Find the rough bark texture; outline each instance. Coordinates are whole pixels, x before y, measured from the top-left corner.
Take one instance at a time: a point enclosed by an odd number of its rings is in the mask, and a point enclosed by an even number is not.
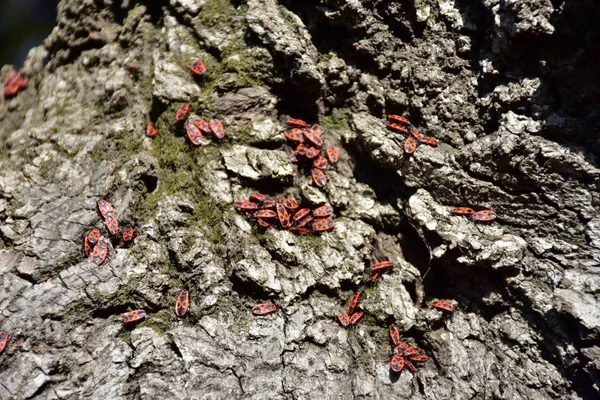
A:
[[[0,104],[0,240],[0,328],[12,336],[0,360],[0,399],[191,399],[580,399],[600,396],[600,209],[600,140],[599,9],[595,1],[565,2],[560,0],[480,1],[418,0],[398,2],[375,0],[161,0],[62,0],[57,25],[43,45],[31,51],[23,71],[30,79],[27,90]],[[291,196],[309,205],[332,204],[336,210],[337,229],[324,235],[303,237],[276,230],[261,231],[233,209],[232,202],[255,192]],[[283,129],[287,115],[323,124],[325,142],[341,146],[341,164],[327,172],[330,182],[322,191],[312,185],[307,175],[287,162]],[[82,255],[82,239],[92,226],[103,228],[95,203],[100,197],[113,202],[121,222],[137,228],[138,236],[132,248],[111,248],[111,261],[98,268]],[[173,119],[179,105],[190,102],[193,116],[218,117],[226,124],[227,140],[193,149]],[[394,270],[363,293],[365,316],[355,328],[343,329],[334,318],[367,276],[366,265],[381,258],[395,261]],[[398,324],[404,337],[431,357],[416,373],[389,374],[388,324]],[[409,117],[421,132],[441,140],[439,148],[420,146],[411,158],[403,155],[399,135],[385,129],[384,117],[391,112]],[[494,208],[500,218],[490,225],[476,225],[467,218],[448,214],[452,207]],[[188,319],[176,320],[173,312],[176,295],[187,286],[193,301]],[[150,315],[132,330],[121,325],[122,312],[141,307]],[[253,303],[275,301],[280,311],[260,319],[249,314]],[[425,305],[434,297],[453,301],[457,309],[450,317]],[[199,58],[209,67],[203,84],[193,80],[188,67]],[[144,137],[143,128],[152,119],[160,131],[155,140]],[[140,66],[136,77],[126,70],[127,63]],[[0,72],[3,81],[12,68],[4,66]]]

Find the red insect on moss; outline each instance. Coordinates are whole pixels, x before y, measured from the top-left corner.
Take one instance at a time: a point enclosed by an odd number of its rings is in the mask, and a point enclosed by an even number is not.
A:
[[[123,321],[125,324],[129,324],[141,321],[145,318],[147,314],[146,314],[145,310],[141,309],[138,309],[125,314],[123,317]]]
[[[313,162],[313,166],[316,168],[323,170],[327,168],[329,164],[326,158],[321,155],[320,154]]]
[[[391,114],[387,116],[387,118],[388,120],[394,123],[407,125],[411,125],[411,122],[407,119],[397,115]]]
[[[16,95],[16,94],[27,86],[27,79],[23,77],[23,75],[19,72],[13,72],[7,77],[4,83],[4,87],[3,92],[4,97],[8,98]]]
[[[285,229],[289,228],[291,224],[290,217],[290,216],[285,207],[282,201],[276,204],[276,210],[278,218],[282,227]]]
[[[304,143],[304,135],[302,129],[298,128],[290,128],[285,131],[284,130],[284,135],[288,140],[300,143]]]
[[[420,143],[436,147],[439,143],[438,142],[435,138],[423,135],[421,135],[421,136],[418,140]]]
[[[429,357],[426,355],[420,354],[422,355],[416,355],[409,357],[410,360],[416,362],[425,362],[427,361]]]
[[[416,149],[418,144],[416,140],[412,137],[410,136],[405,139],[405,140],[403,144],[403,148],[405,153],[409,154],[413,154]]]
[[[471,215],[472,220],[478,222],[486,222],[495,220],[497,218],[497,214],[492,210],[483,210],[476,212]]]
[[[330,146],[326,148],[326,154],[328,159],[331,164],[334,164],[338,162],[339,158],[339,151],[337,147],[333,146]]]
[[[136,235],[135,232],[134,228],[130,227],[125,229],[124,229],[121,234],[121,239],[119,245],[120,247],[128,246],[132,243]]]
[[[302,208],[295,213],[293,217],[293,221],[295,222],[299,221],[309,214],[312,211],[308,208]]]
[[[474,210],[472,208],[464,207],[457,207],[452,210],[451,211],[452,214],[459,215],[470,215],[474,214]]]
[[[446,301],[442,300],[438,300],[431,303],[431,306],[438,309],[449,312],[453,312],[453,308],[452,304]]]
[[[176,113],[175,117],[178,122],[184,121],[187,117],[190,109],[190,105],[188,104],[186,104],[181,107],[180,107]]]
[[[204,137],[201,131],[196,125],[192,123],[188,123],[187,125],[186,123],[186,132],[187,136],[191,143],[195,146],[199,146],[203,143]]]
[[[117,235],[119,232],[119,225],[118,221],[114,212],[108,212],[105,217],[105,225],[112,236],[113,235]]]
[[[390,268],[393,266],[393,263],[389,261],[382,261],[380,262],[379,262],[370,266],[370,270],[374,272]]]
[[[317,168],[314,168],[311,170],[311,174],[314,184],[319,187],[324,187],[327,183],[328,181],[326,176],[323,171]]]
[[[86,241],[90,243],[91,245],[95,245],[99,240],[101,236],[101,231],[97,228],[92,228],[86,237]]]
[[[275,208],[276,204],[275,200],[271,199],[265,199],[261,204],[261,209],[268,209]]]
[[[404,127],[394,123],[386,123],[386,126],[391,130],[396,131],[402,133],[408,133],[408,129]]]
[[[317,208],[312,211],[313,215],[314,216],[319,218],[323,217],[327,217],[333,214],[334,210],[332,206],[328,205],[324,205]]]
[[[277,310],[277,306],[271,303],[262,303],[256,305],[252,307],[252,313],[255,315],[263,315],[271,313]]]
[[[251,202],[261,203],[267,199],[267,198],[264,194],[258,193],[254,193],[249,196]]]
[[[248,200],[237,200],[234,202],[234,206],[239,209],[244,210],[256,210],[259,208],[258,207],[257,203],[252,202]]]
[[[197,76],[203,76],[206,72],[207,70],[205,65],[202,61],[198,60],[192,64],[190,68],[193,74]]]
[[[9,340],[9,336],[10,336],[8,332],[3,331],[1,332],[0,333],[0,354],[4,351],[7,345]]]
[[[393,346],[395,347],[399,345],[401,341],[401,337],[399,329],[395,326],[390,324],[389,329],[389,335]]]
[[[356,291],[351,298],[347,308],[347,314],[350,315],[351,315],[358,304],[358,303],[360,300],[361,293],[360,291]]]
[[[319,148],[323,145],[323,141],[321,138],[319,131],[313,130],[315,129],[309,128],[311,129],[305,129],[304,128],[303,133],[306,139],[317,147]]]
[[[395,372],[401,372],[403,369],[405,365],[405,360],[403,356],[399,354],[398,355],[394,355],[391,359],[390,364],[390,369]]]
[[[287,198],[283,200],[283,204],[287,209],[292,210],[299,208],[299,206],[296,201],[292,198]]]
[[[256,221],[261,227],[266,228],[270,228],[271,226],[271,224],[265,220],[261,218],[257,218]]]
[[[257,218],[265,218],[263,219],[277,218],[277,215],[275,211],[266,209],[264,210],[259,210],[254,213],[254,217]]]
[[[361,311],[353,313],[350,317],[350,324],[355,325],[362,317],[364,313]]]
[[[335,223],[333,219],[331,218],[327,218],[323,219],[319,219],[314,221],[311,225],[312,230],[315,232],[321,232],[331,230],[335,228]]]
[[[287,125],[293,127],[305,128],[309,125],[304,121],[299,119],[289,118],[287,120]]]
[[[154,138],[157,136],[158,132],[158,131],[155,126],[151,121],[147,126],[145,130],[145,135],[150,138]]]
[[[108,213],[110,212],[115,213],[115,211],[112,205],[107,201],[103,199],[102,199],[97,202],[97,204],[98,208],[104,219]]]
[[[338,314],[337,317],[339,321],[342,326],[346,327],[350,325],[350,318],[347,313],[343,313],[345,314]]]
[[[219,139],[224,139],[225,135],[224,127],[221,121],[217,119],[211,119],[209,123],[210,127],[210,128],[215,136]]]
[[[314,217],[311,215],[306,215],[305,217],[296,222],[295,227],[297,228],[301,228],[305,226],[309,223],[314,220]]]
[[[321,151],[317,148],[313,147],[309,147],[307,148],[306,149],[305,154],[304,154],[306,158],[311,159],[315,158],[315,157],[319,156],[320,152]]]
[[[93,249],[91,253],[90,257],[92,261],[93,262],[98,265],[102,265],[105,261],[108,255],[108,244],[105,242],[99,242]]]
[[[209,134],[207,133],[211,133],[211,128],[210,123],[203,119],[197,119],[192,122],[198,129],[199,129],[203,132]]]
[[[176,302],[175,311],[176,316],[181,318],[185,316],[188,312],[190,301],[189,291],[185,290],[182,290],[179,295]]]

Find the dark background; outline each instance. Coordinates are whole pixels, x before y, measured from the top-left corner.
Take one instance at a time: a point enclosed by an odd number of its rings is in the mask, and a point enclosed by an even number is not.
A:
[[[30,49],[41,44],[50,33],[55,24],[56,12],[58,0],[0,0],[0,66],[7,64],[13,64],[16,69],[20,69]]]

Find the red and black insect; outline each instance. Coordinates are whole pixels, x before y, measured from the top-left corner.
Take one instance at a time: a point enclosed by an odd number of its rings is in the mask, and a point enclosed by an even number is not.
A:
[[[249,196],[251,202],[252,201],[257,203],[261,203],[267,199],[267,198],[264,194],[258,193],[254,193]]]
[[[405,342],[401,342],[396,346],[394,348],[392,354],[397,355],[395,354],[399,354],[403,355],[404,351],[408,349],[411,346],[407,343]]]
[[[118,221],[114,212],[108,212],[105,217],[105,225],[109,231],[111,235],[117,235],[119,232],[119,225]]]
[[[292,198],[287,198],[283,200],[283,204],[287,209],[292,210],[299,208],[299,206],[296,201]]]
[[[387,116],[387,118],[388,120],[394,123],[409,125],[411,125],[411,122],[407,119],[397,115],[391,114]]]
[[[90,257],[92,261],[93,262],[98,265],[102,265],[105,261],[108,255],[108,244],[105,242],[99,242],[93,249],[91,253]]]
[[[321,151],[317,148],[313,147],[307,147],[305,153],[306,158],[311,159],[315,158],[315,157],[319,156],[320,152]]]
[[[337,317],[342,326],[346,327],[350,325],[351,324],[350,319],[350,318],[347,313],[343,313],[345,314],[338,314]]]
[[[205,133],[211,133],[211,128],[209,122],[203,119],[197,119],[193,121],[193,124],[199,129]]]
[[[319,219],[314,221],[311,225],[311,227],[314,232],[318,232],[327,231],[335,228],[335,223],[333,219],[331,218],[327,218],[323,219]]]
[[[290,216],[285,207],[282,200],[276,204],[276,209],[278,218],[282,227],[285,229],[289,228],[291,224],[290,220]]]
[[[92,250],[92,248],[88,241],[86,240],[84,240],[84,254],[87,256],[85,257],[89,256]]]
[[[370,266],[370,270],[374,272],[383,270],[389,268],[393,267],[393,263],[389,261],[382,261],[380,262],[379,262]]]
[[[253,216],[256,218],[264,218],[268,219],[272,218],[276,218],[277,216],[276,212],[272,210],[265,209],[263,210],[259,210],[255,212]]]
[[[269,303],[262,303],[256,305],[252,307],[252,313],[255,315],[263,315],[271,313],[277,310],[277,308],[275,304]]]
[[[256,222],[262,227],[266,228],[270,228],[271,226],[271,224],[263,219],[261,218],[256,218]]]
[[[313,215],[313,216],[321,218],[322,217],[327,217],[331,215],[334,211],[333,207],[329,205],[325,205],[317,208],[312,211]]]
[[[436,147],[437,145],[438,147],[438,142],[435,138],[423,135],[421,135],[421,137],[417,140],[421,143]]]
[[[136,75],[139,71],[139,67],[133,64],[130,64],[125,67],[129,70],[128,71],[134,75]]]
[[[303,133],[306,139],[317,147],[319,148],[323,145],[323,141],[320,135],[320,132],[311,128],[309,129],[305,129],[304,128]]]
[[[287,125],[289,126],[303,128],[307,127],[309,125],[304,121],[299,119],[289,118],[287,120]]]
[[[405,365],[405,361],[404,357],[400,354],[399,354],[392,356],[390,363],[390,369],[395,372],[401,372],[403,369]]]
[[[392,345],[395,347],[399,345],[401,341],[401,337],[399,329],[395,326],[390,324],[389,329],[389,335],[392,342]]]
[[[305,217],[296,222],[295,227],[297,228],[301,228],[305,226],[309,223],[314,220],[314,217],[311,215],[306,215]]]
[[[480,222],[494,221],[497,217],[497,214],[492,210],[482,210],[472,214],[471,217],[473,221]]]
[[[175,117],[178,122],[184,121],[187,117],[190,109],[190,105],[188,104],[186,104],[181,107],[180,107],[176,113]]]
[[[295,227],[288,229],[293,232],[297,232],[299,235],[303,235],[304,236],[309,234],[310,232],[310,230],[306,228],[300,227]]]
[[[328,158],[330,163],[333,164],[337,163],[339,159],[339,151],[337,147],[333,146],[330,146],[326,148],[327,159]]]
[[[295,213],[293,217],[293,221],[295,222],[299,221],[309,214],[312,211],[308,208],[302,208]]]
[[[297,151],[298,150],[291,152],[288,156],[289,161],[292,163],[298,163],[299,161],[299,155]]]
[[[298,128],[290,128],[285,131],[284,130],[284,135],[288,140],[300,143],[304,143],[304,137],[302,129]]]
[[[101,231],[97,228],[92,228],[86,237],[86,242],[87,240],[90,244],[91,245],[95,245],[99,240],[101,236]]]
[[[317,168],[312,168],[311,173],[312,179],[316,186],[320,187],[324,187],[327,183],[328,181],[326,176],[323,171]]]
[[[102,199],[97,202],[97,204],[98,208],[104,219],[108,213],[110,212],[115,213],[115,211],[112,205],[107,201],[103,199]]]
[[[9,333],[4,331],[3,331],[1,332],[0,333],[0,353],[2,353],[5,349],[8,343],[9,337]]]
[[[420,141],[424,136],[417,131],[413,129],[409,129],[411,130],[409,131],[412,137],[413,137],[418,141]]]
[[[139,309],[126,313],[123,317],[123,321],[126,325],[127,324],[138,322],[142,320],[146,317],[146,313],[144,309]]]
[[[313,124],[310,129],[313,133],[317,135],[321,138],[322,136],[323,131],[321,126],[318,124]]]
[[[358,322],[363,315],[364,313],[361,311],[360,311],[353,313],[350,317],[350,324],[354,325],[355,324]]]
[[[121,234],[121,239],[119,245],[120,247],[128,246],[132,243],[136,235],[133,227],[129,227],[129,228],[124,229]]]
[[[350,315],[351,315],[358,304],[358,303],[360,299],[361,293],[360,291],[356,291],[351,298],[347,308],[347,314]]]
[[[313,166],[316,168],[323,170],[327,168],[329,164],[326,158],[321,155],[320,154],[313,162]]]
[[[268,209],[275,208],[276,204],[275,200],[271,199],[265,199],[261,204],[261,209]]]
[[[431,306],[438,309],[449,312],[453,312],[453,308],[452,304],[446,301],[442,300],[438,300],[431,303]]]
[[[408,133],[408,129],[404,127],[394,123],[387,123],[386,121],[386,126],[390,129],[399,132],[404,133]]]
[[[296,149],[296,151],[298,154],[298,155],[303,157],[306,155],[306,151],[307,151],[309,147],[307,145],[303,144],[299,144]]]
[[[206,69],[207,70],[205,65],[202,61],[198,60],[192,64],[190,68],[193,74],[197,75],[198,76],[202,76],[206,73]]]
[[[219,139],[223,139],[225,136],[225,132],[224,127],[221,121],[217,119],[211,119],[209,123],[210,127],[210,128],[215,136]]]
[[[177,317],[184,317],[187,313],[189,308],[190,302],[189,290],[182,290],[177,299],[175,309],[175,313]]]
[[[416,140],[411,136],[408,137],[407,136],[403,144],[404,153],[411,154],[416,150],[418,144]]]
[[[8,98],[16,95],[16,94],[27,86],[27,79],[23,77],[23,75],[19,72],[13,72],[7,77],[4,83],[4,87],[3,92],[4,97]]]
[[[412,361],[417,362],[425,362],[427,361],[429,357],[426,355],[422,354],[420,355],[416,355],[408,358]]]
[[[198,127],[194,124],[193,123],[190,123],[186,124],[186,130],[187,136],[190,141],[193,145],[198,146],[202,144],[203,142],[204,137],[202,133]]]
[[[474,214],[474,210],[472,208],[464,207],[457,207],[452,210],[451,211],[452,214],[461,215],[470,215]]]
[[[251,201],[247,200],[237,200],[234,202],[234,206],[242,210],[257,210],[259,206],[255,203]]]
[[[157,136],[158,131],[155,126],[152,122],[149,122],[145,130],[145,135],[150,138],[153,138]]]

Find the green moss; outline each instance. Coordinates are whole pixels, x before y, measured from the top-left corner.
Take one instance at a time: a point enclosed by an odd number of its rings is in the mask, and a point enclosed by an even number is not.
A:
[[[341,116],[337,118],[332,115],[328,115],[323,118],[320,122],[323,127],[330,130],[348,130],[350,129],[348,121],[345,116]]]
[[[166,308],[154,313],[150,314],[140,323],[139,327],[148,327],[152,328],[155,332],[164,337],[165,332],[171,329],[173,326],[174,319],[173,314],[173,310],[170,308]]]

